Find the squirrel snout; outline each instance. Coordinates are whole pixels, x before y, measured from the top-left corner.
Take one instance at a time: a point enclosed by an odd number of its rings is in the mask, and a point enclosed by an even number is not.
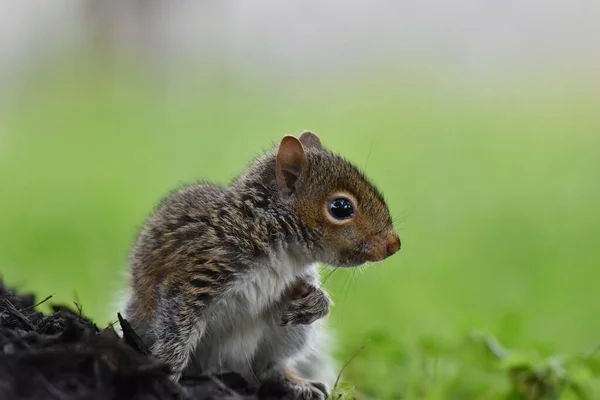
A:
[[[384,238],[378,237],[376,239],[372,240],[368,247],[369,250],[364,253],[365,260],[374,262],[381,261],[393,255],[399,250],[401,246],[401,242],[399,236],[395,233],[393,233],[388,236]]]
[[[399,236],[396,234],[392,234],[388,239],[388,241],[386,249],[387,253],[387,257],[388,257],[396,253],[401,247],[401,242]]]

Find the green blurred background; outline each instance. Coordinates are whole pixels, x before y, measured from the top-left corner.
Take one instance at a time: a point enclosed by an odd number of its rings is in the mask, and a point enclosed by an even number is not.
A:
[[[492,389],[506,386],[504,377],[480,376],[480,368],[450,361],[431,370],[422,355],[423,349],[457,343],[472,330],[491,332],[505,345],[551,355],[587,351],[600,341],[600,296],[596,290],[600,277],[600,96],[597,70],[594,63],[560,62],[475,72],[460,63],[399,55],[352,62],[304,74],[251,63],[204,57],[165,75],[165,58],[158,64],[101,40],[41,56],[4,76],[0,118],[0,271],[6,282],[42,297],[54,293],[54,301],[81,302],[85,313],[103,325],[115,320],[114,304],[123,285],[128,253],[138,228],[162,195],[177,185],[199,178],[225,182],[237,175],[253,157],[286,134],[297,134],[306,128],[318,133],[326,147],[342,154],[364,169],[386,196],[403,241],[403,249],[393,258],[363,271],[338,271],[325,280],[335,302],[330,321],[338,339],[337,355],[342,364],[361,344],[370,343],[346,369],[346,378],[361,392],[376,398],[496,398]]]

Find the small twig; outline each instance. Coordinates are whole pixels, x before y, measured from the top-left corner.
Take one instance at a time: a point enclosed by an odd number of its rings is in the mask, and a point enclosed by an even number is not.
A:
[[[226,386],[224,382],[213,375],[209,375],[209,377],[220,389],[229,394],[237,394],[234,390]]]
[[[74,291],[73,295],[74,299],[73,303],[75,306],[79,314],[79,317],[83,317],[83,307],[81,302],[77,291]]]
[[[228,389],[226,385],[219,379],[217,378],[213,375],[209,375],[209,378],[222,390],[227,391]]]
[[[31,306],[26,307],[20,310],[21,312],[26,311],[33,309],[34,309],[44,303],[51,299],[54,295],[55,294],[52,294],[48,296],[41,301]]]
[[[33,331],[35,330],[35,326],[17,309],[16,308],[8,299],[3,299],[6,305],[7,309],[8,312],[31,330]]]
[[[499,359],[503,360],[506,356],[506,350],[498,340],[492,335],[486,335],[485,341],[489,351],[495,356]]]
[[[148,347],[134,330],[126,319],[124,319],[120,313],[117,313],[118,320],[122,330],[124,342],[141,353],[145,355],[150,355],[151,353]]]
[[[78,312],[78,316],[81,317],[83,317],[83,308],[82,304],[76,301],[73,302]]]
[[[108,328],[116,329],[114,327],[118,321],[111,321],[113,322],[109,322],[107,325],[107,329]]]
[[[342,367],[338,375],[334,385],[332,389],[332,393],[334,392],[338,385],[342,375],[344,371],[356,356],[366,347],[369,342],[367,340],[367,343],[363,344],[361,347],[354,351],[354,352],[348,360]]]

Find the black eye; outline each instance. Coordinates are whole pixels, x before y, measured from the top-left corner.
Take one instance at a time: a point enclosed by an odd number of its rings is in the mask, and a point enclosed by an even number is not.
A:
[[[328,207],[329,212],[335,219],[342,220],[347,219],[353,217],[354,213],[354,208],[352,203],[349,199],[340,197],[341,198],[336,198],[330,201]]]

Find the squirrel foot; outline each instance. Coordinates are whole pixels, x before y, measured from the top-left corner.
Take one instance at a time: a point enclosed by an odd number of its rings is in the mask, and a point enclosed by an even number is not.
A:
[[[285,375],[269,379],[263,382],[260,387],[257,394],[259,398],[270,398],[274,397],[289,400],[323,400],[327,399],[329,395],[329,391],[326,385],[320,382],[301,379],[289,374],[283,374]]]
[[[329,312],[330,300],[328,296],[322,289],[304,281],[302,281],[294,287],[293,297],[283,314],[281,326],[305,324],[310,324],[317,320],[326,316]]]

